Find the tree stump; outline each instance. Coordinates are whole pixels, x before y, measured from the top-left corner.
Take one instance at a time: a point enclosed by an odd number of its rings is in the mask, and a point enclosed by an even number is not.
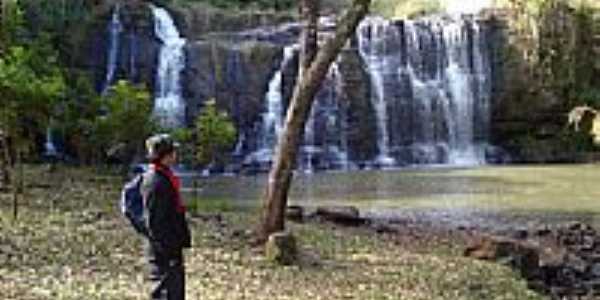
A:
[[[270,235],[266,244],[265,253],[267,260],[274,262],[281,265],[289,265],[293,264],[296,260],[297,256],[297,249],[295,237],[291,233],[287,232],[277,232]]]

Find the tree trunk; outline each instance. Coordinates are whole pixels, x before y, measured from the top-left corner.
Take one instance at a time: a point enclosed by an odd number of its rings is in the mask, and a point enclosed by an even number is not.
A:
[[[301,48],[299,60],[298,82],[302,80],[303,75],[313,62],[317,53],[318,47],[318,24],[320,5],[320,0],[300,0],[300,16],[304,23],[303,29],[301,33],[300,40]]]
[[[8,141],[6,137],[2,135],[2,131],[0,129],[0,151],[2,151],[0,158],[0,170],[2,178],[1,178],[3,186],[7,188],[11,185],[11,173],[10,175],[11,162],[9,146]]]
[[[16,167],[19,168],[19,176],[18,180],[14,180],[12,189],[13,191],[13,216],[14,220],[18,220],[19,204],[19,195],[22,195],[23,189],[24,183],[23,185],[24,177],[23,164],[20,151],[17,151],[16,158]]]
[[[316,56],[314,62],[310,64],[302,77],[296,84],[292,98],[289,106],[283,131],[279,139],[273,164],[270,172],[264,197],[261,225],[258,231],[257,242],[264,243],[270,234],[284,229],[285,210],[287,205],[287,198],[292,179],[298,148],[303,137],[304,127],[313,103],[314,98],[327,74],[329,68],[348,39],[354,34],[359,23],[368,12],[371,0],[354,0],[351,6],[338,23],[334,37],[327,40]]]

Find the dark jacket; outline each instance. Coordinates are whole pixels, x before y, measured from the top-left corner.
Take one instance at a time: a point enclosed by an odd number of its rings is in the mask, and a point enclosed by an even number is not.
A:
[[[189,248],[191,245],[191,238],[189,229],[185,214],[177,211],[175,201],[176,191],[167,177],[158,171],[150,170],[144,174],[144,179],[142,183],[141,189],[144,200],[144,214],[151,250],[163,254],[169,254],[176,255],[184,248]]]

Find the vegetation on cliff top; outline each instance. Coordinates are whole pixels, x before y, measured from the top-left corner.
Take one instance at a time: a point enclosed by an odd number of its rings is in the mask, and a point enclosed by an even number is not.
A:
[[[596,60],[600,46],[596,37],[600,32],[600,21],[597,9],[598,3],[593,1],[544,0],[530,1],[512,0],[507,2],[510,9],[503,20],[507,29],[502,47],[497,48],[498,63],[503,73],[503,79],[497,91],[498,103],[495,108],[498,119],[495,126],[493,143],[503,146],[522,161],[573,161],[580,153],[596,150],[590,135],[582,131],[576,132],[567,127],[568,113],[574,106],[585,105],[596,107],[600,104],[599,74],[600,70]]]

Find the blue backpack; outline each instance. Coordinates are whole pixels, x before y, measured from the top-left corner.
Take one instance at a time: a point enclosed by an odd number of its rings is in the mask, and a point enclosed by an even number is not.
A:
[[[126,183],[122,190],[120,203],[121,209],[121,213],[126,217],[137,232],[146,236],[148,233],[144,220],[143,211],[144,211],[143,198],[141,191],[141,186],[143,179],[143,173],[135,176],[132,180]]]

